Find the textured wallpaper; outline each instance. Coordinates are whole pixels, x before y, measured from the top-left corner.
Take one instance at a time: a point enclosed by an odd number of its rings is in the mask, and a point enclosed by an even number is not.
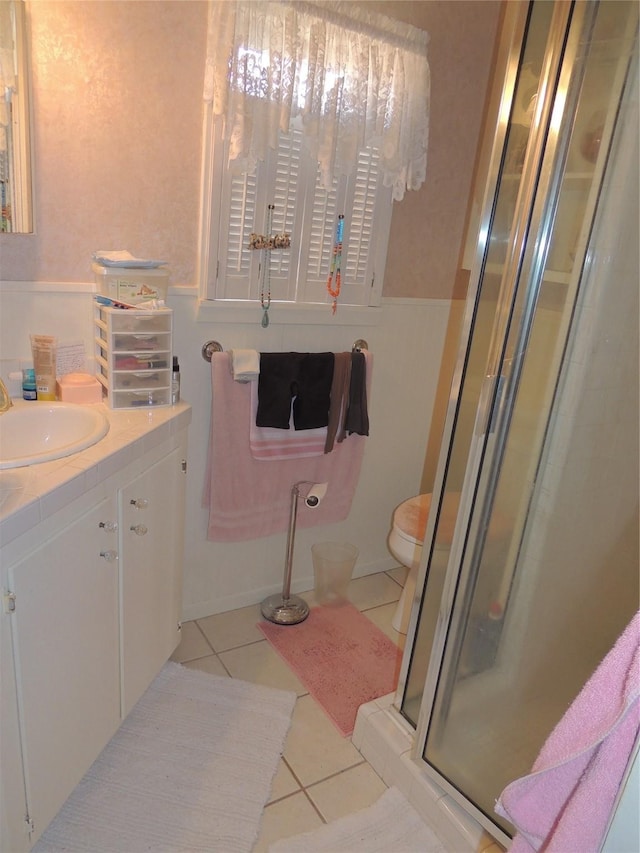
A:
[[[39,0],[27,3],[32,41],[36,235],[0,235],[3,279],[51,281],[91,281],[90,256],[95,249],[130,249],[134,254],[165,258],[170,264],[173,283],[195,284],[199,210],[202,121],[202,94],[207,8],[206,0],[74,0],[70,2]],[[427,183],[394,205],[384,296],[448,298],[452,292],[500,3],[475,0],[452,2],[399,2],[366,3],[431,32],[432,110]]]
[[[202,112],[202,83],[207,9],[206,2],[85,2],[42,2],[28,3],[32,43],[34,117],[36,236],[6,239],[20,244],[17,250],[3,244],[3,278],[82,281],[91,280],[90,257],[94,249],[127,248],[137,254],[169,259],[174,282],[194,281],[197,241]]]

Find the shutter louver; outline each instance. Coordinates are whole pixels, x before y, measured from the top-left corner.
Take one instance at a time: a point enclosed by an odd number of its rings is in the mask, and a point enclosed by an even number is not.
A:
[[[227,237],[227,253],[226,272],[230,275],[248,275],[251,263],[250,250],[248,249],[249,237],[254,228],[256,196],[256,176],[246,176],[233,176],[231,182],[230,204]]]
[[[273,214],[273,233],[287,233],[292,236],[292,246],[295,242],[294,236],[295,231],[296,209],[298,202],[300,163],[302,136],[300,131],[294,130],[287,135],[281,134],[279,147],[277,152],[273,196],[274,209]],[[292,249],[273,251],[271,258],[271,269],[272,277],[289,279]]]
[[[379,173],[378,168],[378,152],[374,149],[368,149],[360,153],[355,179],[354,196],[351,211],[351,218],[348,233],[348,246],[346,262],[346,276],[348,283],[365,286],[370,255],[373,249],[372,240],[376,196]]]
[[[309,241],[307,274],[310,278],[317,279],[326,278],[329,271],[335,236],[335,229],[337,220],[336,181],[331,191],[326,190],[316,182],[316,189],[313,199],[312,214]]]

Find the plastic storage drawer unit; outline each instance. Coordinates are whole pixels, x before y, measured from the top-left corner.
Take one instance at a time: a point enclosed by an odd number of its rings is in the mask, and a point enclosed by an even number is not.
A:
[[[167,308],[152,310],[118,309],[96,304],[96,360],[100,370],[97,377],[104,387],[108,405],[114,409],[171,405],[172,351],[172,310]]]

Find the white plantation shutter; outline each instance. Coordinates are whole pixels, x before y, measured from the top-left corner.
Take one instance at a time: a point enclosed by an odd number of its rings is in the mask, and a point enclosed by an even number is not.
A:
[[[364,306],[369,304],[375,276],[374,230],[376,223],[376,201],[380,213],[385,204],[390,207],[390,195],[381,185],[377,152],[368,148],[360,154],[355,175],[334,180],[331,191],[324,190],[318,170],[310,201],[309,226],[306,252],[301,253],[305,263],[300,265],[304,271],[304,302],[331,302],[326,290],[326,284],[333,253],[338,215],[345,214],[341,271],[341,289],[339,304]]]
[[[217,273],[217,289],[219,298],[234,299],[250,299],[249,282],[257,277],[257,256],[248,250],[249,236],[254,229],[256,205],[256,176],[229,175],[227,180],[223,182],[224,189],[221,200],[221,210],[228,212],[222,222],[226,222],[226,232],[219,241],[219,253],[216,265]]]
[[[258,301],[260,297],[260,265],[265,253],[248,248],[250,233],[266,234],[267,204],[273,204],[272,233],[288,233],[291,238],[291,249],[271,251],[271,302],[328,304],[332,301],[326,290],[339,214],[345,215],[339,305],[365,306],[379,302],[391,211],[391,191],[382,185],[378,152],[373,148],[360,153],[355,174],[334,179],[330,190],[324,189],[317,164],[305,148],[302,131],[294,126],[289,134],[280,134],[279,149],[270,152],[265,162],[259,162],[254,175],[234,175],[225,166],[227,156],[214,157],[215,176],[213,182],[208,299]],[[218,139],[216,147],[219,152],[223,143]],[[216,207],[216,187],[220,203]]]

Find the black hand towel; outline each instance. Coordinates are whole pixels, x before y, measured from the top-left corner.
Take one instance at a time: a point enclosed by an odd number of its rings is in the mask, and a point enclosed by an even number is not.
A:
[[[334,366],[334,353],[261,353],[256,426],[288,429],[293,404],[293,422],[296,430],[311,429],[327,426]]]

